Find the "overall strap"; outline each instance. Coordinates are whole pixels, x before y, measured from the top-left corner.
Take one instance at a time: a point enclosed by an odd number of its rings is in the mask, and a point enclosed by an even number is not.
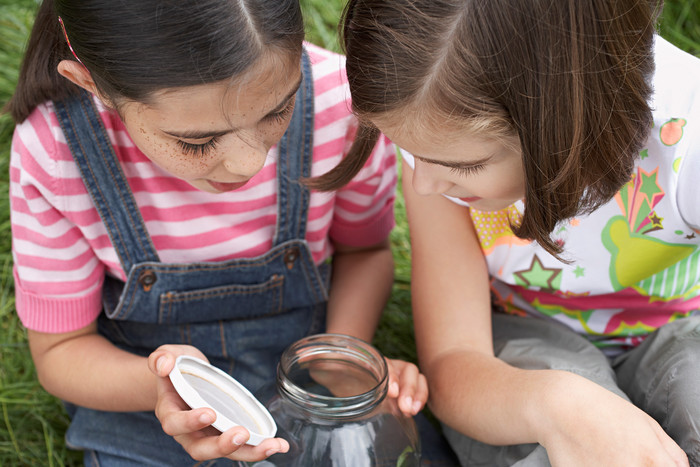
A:
[[[85,185],[106,228],[124,270],[127,275],[134,264],[147,261],[160,261],[152,243],[144,222],[105,128],[93,101],[92,95],[82,90],[79,95],[54,103],[57,116],[67,142]]]
[[[296,94],[295,108],[288,128],[279,144],[278,174],[278,215],[275,236],[272,244],[277,245],[293,239],[305,239],[310,190],[300,182],[300,178],[309,177],[311,170],[313,143],[314,119],[314,98],[313,77],[309,58],[307,52],[303,50],[301,66],[303,77],[302,83]]]

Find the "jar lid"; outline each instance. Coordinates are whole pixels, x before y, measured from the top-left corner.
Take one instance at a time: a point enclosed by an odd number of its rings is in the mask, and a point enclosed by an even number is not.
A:
[[[189,356],[182,355],[177,358],[174,368],[168,375],[176,390],[183,400],[193,409],[205,407],[213,409],[216,414],[216,419],[211,425],[223,432],[235,426],[243,426],[251,433],[247,444],[258,445],[265,439],[274,437],[277,427],[271,415],[263,405],[243,386],[228,374],[200,359]]]

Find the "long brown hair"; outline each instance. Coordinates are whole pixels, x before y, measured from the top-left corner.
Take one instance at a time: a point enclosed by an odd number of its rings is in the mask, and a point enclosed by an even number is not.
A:
[[[204,0],[190,1],[168,0],[44,0],[38,10],[20,72],[17,88],[6,108],[16,122],[21,122],[41,103],[48,100],[59,100],[76,91],[77,87],[57,73],[56,67],[62,59],[74,60],[57,19],[62,18],[73,49],[89,71],[100,93],[116,104],[121,98],[145,103],[156,90],[210,83],[229,79],[245,71],[267,51],[274,50],[300,54],[304,35],[303,21],[298,0],[277,0],[273,2],[262,0]]]
[[[562,249],[549,236],[561,220],[592,211],[609,200],[630,177],[637,156],[651,128],[652,117],[649,103],[654,65],[652,49],[655,26],[663,1],[641,0],[349,0],[343,16],[342,30],[353,109],[365,126],[371,127],[371,119],[391,113],[415,122],[430,116],[425,125],[485,132],[482,136],[518,135],[526,178],[525,211],[521,224],[512,228],[517,236],[534,240],[557,257]],[[358,161],[345,161],[336,170],[345,172],[341,178],[333,171],[316,184],[331,189],[355,175],[348,168],[362,166]],[[350,152],[353,157],[366,161],[367,149]],[[372,147],[361,139],[357,143],[359,148]],[[366,130],[362,134],[376,137],[376,132]]]

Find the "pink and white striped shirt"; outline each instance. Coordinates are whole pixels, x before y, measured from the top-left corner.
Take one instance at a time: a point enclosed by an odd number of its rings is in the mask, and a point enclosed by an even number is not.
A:
[[[105,273],[121,279],[126,278],[105,228],[85,188],[57,120],[50,101],[36,108],[29,118],[16,127],[11,151],[10,190],[16,306],[21,321],[27,328],[42,332],[68,332],[86,326],[101,313],[101,290]],[[218,194],[203,192],[165,172],[144,156],[134,145],[118,115],[97,103],[100,114],[122,166],[161,261],[167,263],[218,261],[264,254],[272,247],[277,207],[277,148],[273,146],[262,170],[240,190]],[[352,246],[368,246],[385,240],[394,225],[393,206],[397,176],[394,144],[382,136],[365,166],[351,183],[335,193],[311,192],[306,238],[316,262],[321,263],[333,254],[332,241]],[[315,117],[312,176],[323,174],[337,165],[350,146],[358,124],[350,112],[350,95],[345,76],[344,57],[306,43],[314,75]]]

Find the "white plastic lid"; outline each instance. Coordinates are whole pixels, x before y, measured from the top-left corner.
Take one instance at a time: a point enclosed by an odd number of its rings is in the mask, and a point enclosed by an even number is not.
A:
[[[212,425],[217,429],[222,432],[239,425],[244,427],[251,433],[247,444],[258,445],[265,439],[274,437],[277,427],[271,415],[263,405],[244,387],[228,374],[198,358],[183,355],[178,357],[174,367],[169,376],[177,392],[192,409],[206,407],[213,409],[216,414],[216,419]]]

